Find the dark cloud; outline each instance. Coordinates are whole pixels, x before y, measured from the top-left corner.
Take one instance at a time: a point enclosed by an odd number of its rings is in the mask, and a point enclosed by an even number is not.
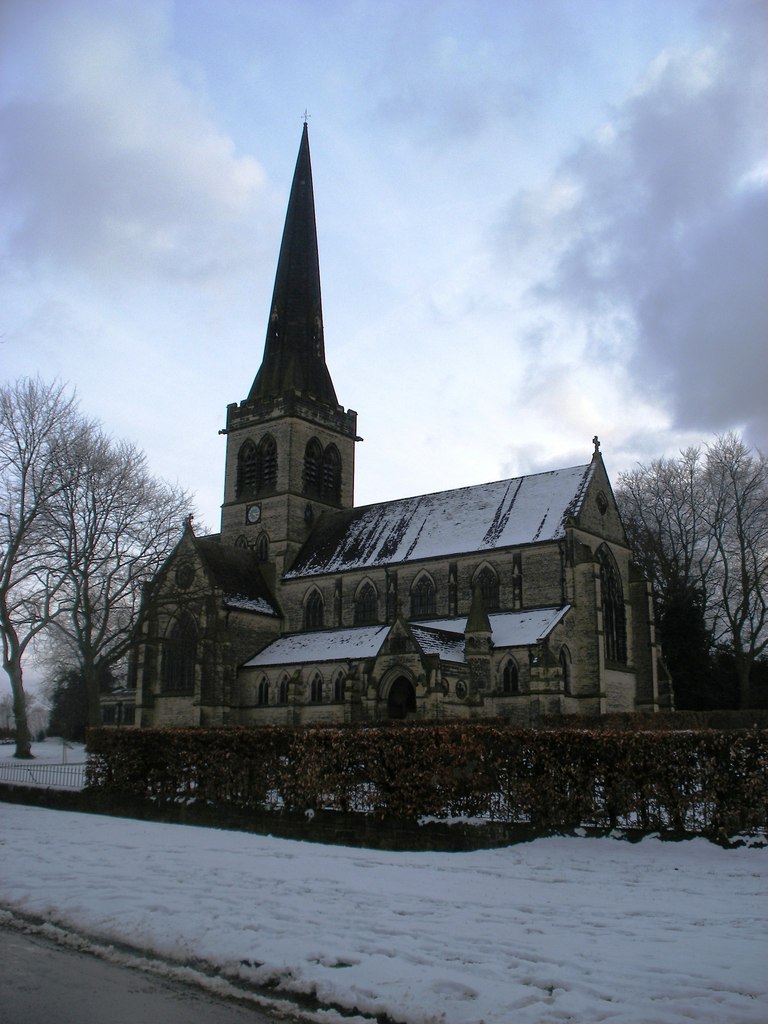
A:
[[[589,335],[610,335],[617,317],[628,317],[620,352],[632,343],[631,368],[639,391],[661,393],[679,430],[717,431],[742,426],[752,442],[765,446],[768,441],[765,394],[768,372],[768,161],[761,106],[768,91],[768,63],[764,48],[768,8],[762,3],[728,4],[708,26],[709,39],[695,50],[661,53],[635,91],[613,114],[600,136],[582,143],[561,166],[556,180],[545,190],[515,198],[506,227],[505,245],[541,252],[549,246],[547,268],[532,291],[537,301],[587,324]]]

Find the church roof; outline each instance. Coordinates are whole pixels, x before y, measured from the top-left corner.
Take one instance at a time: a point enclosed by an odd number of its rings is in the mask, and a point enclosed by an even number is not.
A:
[[[279,256],[262,363],[248,397],[249,401],[273,399],[296,392],[336,408],[338,402],[325,359],[319,264],[313,188],[307,126],[305,122],[290,194]]]
[[[223,592],[225,606],[275,616],[280,615],[280,610],[263,577],[260,563],[252,550],[222,544],[212,538],[200,538],[195,540],[195,547],[215,586]]]
[[[265,668],[371,658],[376,657],[391,629],[391,625],[373,625],[300,633],[282,637],[274,641],[245,663],[245,667]],[[509,647],[530,646],[544,639],[565,616],[570,609],[570,605],[520,611],[496,613],[489,615],[495,647]],[[466,616],[449,619],[424,621],[410,624],[410,633],[425,654],[438,654],[442,661],[464,663],[464,652]]]
[[[592,478],[594,462],[580,466],[324,514],[286,577],[288,579],[466,553],[558,539],[563,536],[567,520],[578,513],[587,485]]]
[[[549,634],[564,618],[570,610],[570,605],[552,606],[517,611],[492,613],[488,615],[494,647],[504,647],[530,646],[546,638]],[[412,624],[412,631],[418,628],[460,635],[463,639],[467,616],[434,620],[429,620]]]

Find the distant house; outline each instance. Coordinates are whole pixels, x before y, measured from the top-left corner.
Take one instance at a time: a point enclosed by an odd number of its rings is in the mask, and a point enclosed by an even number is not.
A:
[[[358,414],[339,405],[326,363],[309,142],[305,124],[290,195],[262,362],[246,400],[227,407],[227,450],[221,533],[198,538],[190,525],[148,594],[150,612],[132,662],[137,726],[187,726],[501,717],[526,725],[544,713],[598,715],[611,711],[656,711],[671,705],[671,691],[655,639],[649,586],[633,562],[596,438],[589,461],[574,467],[362,507],[354,507],[354,456]]]

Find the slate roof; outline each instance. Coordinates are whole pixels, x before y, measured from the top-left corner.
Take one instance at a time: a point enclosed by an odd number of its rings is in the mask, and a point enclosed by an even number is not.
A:
[[[195,539],[195,548],[206,567],[216,587],[222,591],[224,602],[227,607],[256,612],[273,616],[281,615],[278,604],[263,577],[260,563],[251,550],[222,544],[215,539],[207,537]]]
[[[488,617],[492,631],[492,640],[495,647],[530,646],[546,638],[549,634],[564,618],[570,610],[570,604],[559,607],[547,607],[508,612],[490,613]],[[412,631],[418,628],[427,628],[463,636],[467,617],[462,617],[423,621],[412,625]]]
[[[567,519],[577,514],[594,471],[594,463],[579,466],[324,514],[285,578],[289,579],[493,549],[559,539],[563,536]]]
[[[376,657],[391,629],[391,625],[374,625],[301,633],[285,636],[274,641],[245,663],[244,667],[270,667],[298,665]],[[551,607],[524,611],[496,613],[489,616],[493,632],[493,641],[496,647],[529,646],[545,638],[570,610],[570,605],[559,608]],[[442,661],[464,664],[464,637],[465,617],[410,623],[412,636],[425,654],[438,654]]]
[[[293,178],[279,256],[262,363],[249,394],[249,400],[267,400],[298,391],[335,408],[338,404],[333,384],[325,360],[319,265],[312,176],[307,126],[305,122]]]

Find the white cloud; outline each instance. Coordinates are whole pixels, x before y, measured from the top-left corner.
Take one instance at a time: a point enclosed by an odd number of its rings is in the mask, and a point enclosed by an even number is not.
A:
[[[215,125],[201,98],[186,87],[175,71],[161,9],[138,3],[127,17],[125,7],[113,14],[111,6],[91,7],[63,2],[33,9],[46,15],[18,26],[27,59],[7,88],[0,112],[0,128],[4,141],[0,179],[7,202],[17,211],[10,221],[7,253],[17,261],[87,269],[90,274],[107,275],[115,271],[200,279],[215,275],[241,256],[246,243],[242,234],[245,218],[264,186],[264,172],[252,156],[237,156],[233,142]]]

